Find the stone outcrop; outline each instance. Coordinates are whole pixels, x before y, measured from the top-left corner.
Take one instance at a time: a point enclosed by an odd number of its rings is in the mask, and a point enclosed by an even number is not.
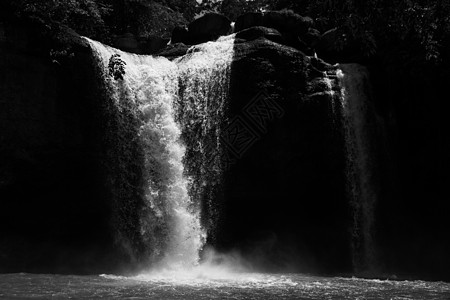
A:
[[[261,26],[275,29],[281,33],[283,37],[283,44],[294,47],[309,55],[314,54],[314,47],[316,44],[317,37],[319,34],[317,30],[313,28],[314,24],[313,20],[310,18],[301,16],[290,11],[267,11],[269,12],[252,13],[248,13],[241,16],[237,19],[235,26],[235,31],[238,32],[253,27]]]

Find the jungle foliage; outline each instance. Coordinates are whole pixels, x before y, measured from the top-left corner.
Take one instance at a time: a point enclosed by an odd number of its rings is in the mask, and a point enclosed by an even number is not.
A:
[[[386,45],[411,58],[410,63],[420,62],[438,63],[444,58],[449,56],[448,51],[450,32],[450,1],[444,0],[285,0],[123,0],[4,0],[1,9],[3,17],[8,14],[15,17],[30,20],[53,30],[59,26],[68,26],[80,34],[106,42],[114,35],[130,32],[139,36],[155,35],[168,37],[175,26],[187,24],[195,18],[209,11],[219,12],[234,20],[240,15],[246,12],[287,9],[304,16],[309,16],[314,19],[316,27],[322,32],[337,27],[341,33],[341,39],[337,45],[343,47],[352,40],[357,40],[362,45],[361,50],[367,56],[373,56],[379,51],[384,51]]]

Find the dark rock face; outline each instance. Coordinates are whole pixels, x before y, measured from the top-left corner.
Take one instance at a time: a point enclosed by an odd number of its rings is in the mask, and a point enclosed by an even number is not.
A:
[[[333,90],[338,88],[332,76],[335,72],[334,68],[322,61],[311,59],[298,50],[263,39],[257,39],[250,42],[235,43],[235,52],[232,66],[230,98],[230,132],[236,125],[240,130],[240,144],[233,144],[233,138],[228,139],[227,130],[223,134],[231,146],[227,165],[225,188],[225,203],[217,243],[220,248],[237,248],[243,251],[244,255],[267,270],[328,271],[351,271],[348,229],[349,219],[343,174],[344,161],[342,138],[332,110]],[[326,79],[331,81],[332,89],[326,83]],[[241,147],[242,143],[249,147]]]

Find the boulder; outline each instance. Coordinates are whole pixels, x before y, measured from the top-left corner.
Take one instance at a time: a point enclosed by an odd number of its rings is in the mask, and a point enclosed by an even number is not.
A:
[[[223,35],[228,34],[231,30],[231,21],[226,17],[220,14],[214,13],[209,13],[195,20],[188,25],[188,32],[190,43],[188,44],[198,44],[214,40]]]
[[[254,40],[260,38],[265,38],[274,42],[278,43],[283,44],[284,40],[281,34],[276,29],[259,26],[255,27],[253,27],[241,31],[236,34],[236,38],[241,39],[248,41]]]
[[[144,54],[153,54],[157,53],[166,48],[169,41],[169,39],[156,36],[152,36],[148,37],[139,39],[139,47],[143,55]]]
[[[242,15],[238,17],[235,23],[235,32],[238,32],[243,30],[246,29],[257,26],[263,26],[263,13],[259,12],[253,12],[251,13],[247,13]]]
[[[313,55],[313,48],[320,35],[320,33],[312,27],[314,24],[313,20],[309,17],[304,17],[288,10],[284,10],[280,11],[270,11],[263,13],[248,13],[240,16],[236,22],[235,29],[236,32],[248,29],[252,27],[263,26],[267,28],[271,28],[276,30],[282,35],[282,43],[295,48],[309,55]],[[276,42],[281,42],[279,38]],[[248,35],[249,33],[244,34]]]
[[[126,33],[122,35],[121,35],[116,38],[114,42],[114,46],[119,49],[127,52],[140,54],[141,52],[140,48],[139,47],[138,41],[134,34],[130,33]]]
[[[171,43],[172,44],[180,43],[189,44],[189,32],[187,27],[185,26],[176,26],[173,30],[172,32]]]
[[[171,44],[167,46],[164,50],[157,54],[160,56],[163,56],[169,59],[171,59],[182,56],[186,54],[190,46],[186,45],[183,43],[178,43],[174,44]]]

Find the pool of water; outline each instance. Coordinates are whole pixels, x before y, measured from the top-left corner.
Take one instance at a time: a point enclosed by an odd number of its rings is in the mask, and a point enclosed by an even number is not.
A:
[[[143,274],[131,277],[109,275],[83,276],[34,274],[21,273],[17,274],[0,274],[0,299],[395,299],[399,300],[414,299],[441,299],[450,300],[450,284],[442,282],[408,281],[374,280],[336,277],[332,278],[320,277],[298,274],[226,273],[216,273],[212,275],[206,272],[195,272],[181,273],[162,272]]]

